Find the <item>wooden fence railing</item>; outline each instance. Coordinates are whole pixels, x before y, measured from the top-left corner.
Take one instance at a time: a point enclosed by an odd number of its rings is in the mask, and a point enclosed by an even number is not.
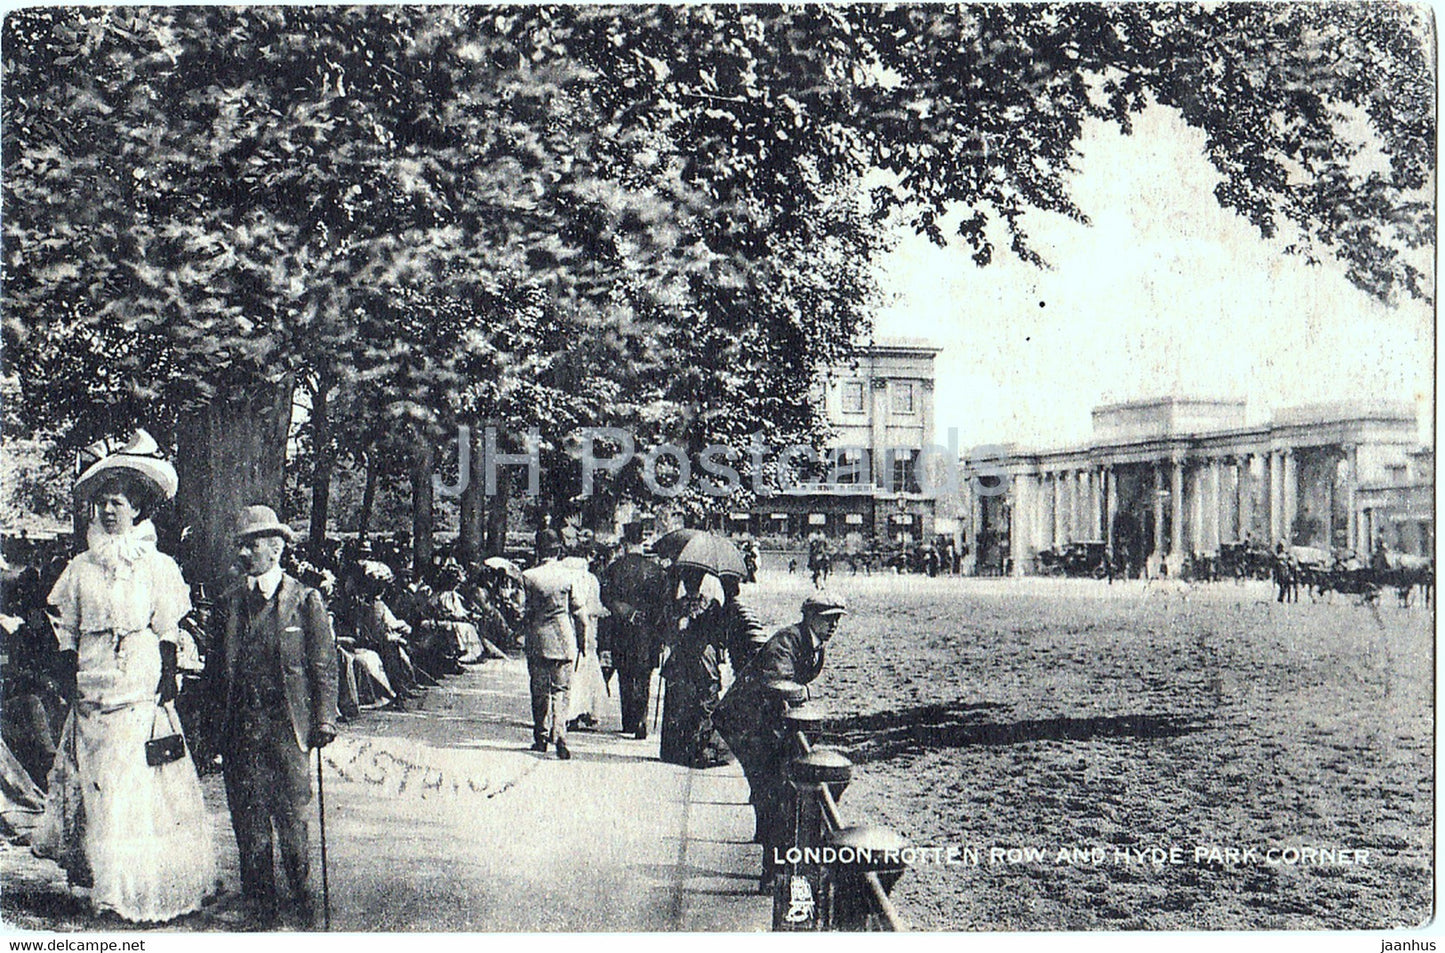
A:
[[[863,930],[907,931],[907,928],[888,894],[907,868],[902,858],[907,842],[887,827],[847,824],[837,804],[852,777],[852,764],[841,752],[816,745],[823,718],[815,707],[805,702],[791,707],[786,716],[789,729],[786,777],[790,800],[785,845],[764,844],[778,862],[773,891],[773,928],[778,931]]]

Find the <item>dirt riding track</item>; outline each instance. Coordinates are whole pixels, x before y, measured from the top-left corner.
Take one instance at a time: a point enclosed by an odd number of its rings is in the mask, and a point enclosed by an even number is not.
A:
[[[854,609],[830,649],[830,663],[812,692],[834,717],[824,741],[845,749],[857,766],[841,805],[846,819],[887,824],[920,846],[975,848],[979,865],[920,864],[906,874],[893,895],[915,928],[966,930],[1099,929],[1371,929],[1418,926],[1432,915],[1433,615],[1424,608],[1360,607],[1336,596],[1335,603],[1277,605],[1268,586],[1224,583],[1183,592],[1079,580],[991,580],[839,575],[829,583]],[[803,575],[770,574],[748,594],[768,619],[790,619],[810,585]],[[1268,863],[1307,846],[1336,851],[1330,865]],[[1044,859],[989,863],[991,847],[1039,849]],[[1123,856],[1173,847],[1182,863],[1123,862]],[[1220,864],[1224,848],[1239,849],[1244,863]],[[1095,849],[1088,861],[1072,862],[1072,848]],[[1195,848],[1220,850],[1195,862]]]

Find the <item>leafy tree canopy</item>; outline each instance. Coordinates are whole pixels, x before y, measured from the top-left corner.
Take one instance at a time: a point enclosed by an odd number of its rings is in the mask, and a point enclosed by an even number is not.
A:
[[[1125,128],[1152,97],[1208,133],[1208,157],[1223,176],[1217,199],[1307,256],[1338,256],[1357,285],[1382,298],[1434,293],[1408,254],[1432,240],[1434,129],[1429,29],[1415,9],[1390,3],[829,6],[32,8],[4,20],[4,357],[24,389],[24,425],[61,435],[65,447],[144,421],[164,437],[190,410],[289,375],[335,391],[336,446],[354,448],[479,417],[542,430],[550,453],[574,425],[635,426],[640,437],[704,444],[762,431],[777,444],[818,429],[808,384],[866,331],[877,293],[870,266],[897,214],[941,243],[944,212],[967,208],[959,234],[981,265],[993,259],[990,224],[1006,224],[1013,253],[1037,262],[1021,220],[1028,208],[1084,218],[1067,193],[1083,122],[1104,117]],[[860,181],[880,168],[897,179],[860,202]]]

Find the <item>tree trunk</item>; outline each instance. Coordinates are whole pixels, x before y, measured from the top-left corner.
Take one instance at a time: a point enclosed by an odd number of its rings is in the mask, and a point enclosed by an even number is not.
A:
[[[434,471],[434,449],[431,442],[423,437],[415,442],[412,472],[413,571],[417,579],[429,578],[433,546],[433,498],[432,475]]]
[[[506,546],[506,534],[508,523],[508,513],[512,482],[510,468],[499,468],[497,473],[496,494],[487,498],[486,536],[485,548],[488,553],[505,556]]]
[[[313,447],[315,454],[315,468],[313,473],[309,536],[309,544],[313,555],[320,553],[325,545],[329,506],[330,484],[335,465],[334,449],[331,444],[330,424],[328,416],[328,401],[331,384],[324,377],[318,384],[312,403],[311,415]]]
[[[247,505],[262,504],[275,508],[284,522],[289,514],[278,512],[283,495],[286,442],[289,428],[294,380],[289,374],[278,383],[245,390],[222,391],[211,404],[185,419],[177,431],[179,489],[175,508],[182,538],[179,554],[190,582],[218,583],[229,572],[234,556],[233,532],[238,512]]]
[[[462,494],[460,502],[460,516],[459,539],[463,559],[469,564],[480,560],[483,552],[486,514],[484,443],[475,431],[470,431],[470,457],[466,488]]]
[[[368,534],[378,481],[379,463],[376,450],[373,446],[366,454],[366,479],[358,524],[358,540],[365,540]]]

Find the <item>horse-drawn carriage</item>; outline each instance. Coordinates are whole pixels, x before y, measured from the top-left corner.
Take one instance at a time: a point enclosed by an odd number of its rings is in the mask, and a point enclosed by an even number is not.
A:
[[[1220,578],[1240,580],[1250,579],[1267,580],[1272,577],[1274,565],[1274,556],[1267,546],[1252,541],[1222,542],[1217,555],[1218,570]]]
[[[1072,577],[1105,578],[1108,572],[1106,543],[1100,540],[1071,541],[1056,547],[1042,550],[1038,553],[1039,571],[1046,575],[1060,575]]]

